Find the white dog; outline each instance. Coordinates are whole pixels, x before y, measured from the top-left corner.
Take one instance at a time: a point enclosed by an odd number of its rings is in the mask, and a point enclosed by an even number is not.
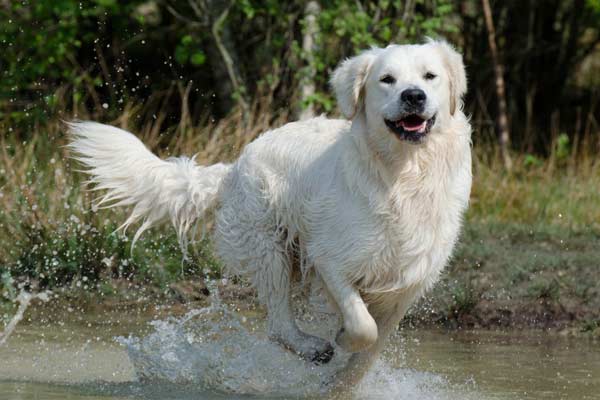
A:
[[[335,71],[331,80],[341,111],[349,121],[320,118],[292,123],[265,133],[248,145],[235,163],[200,166],[188,158],[161,160],[147,150],[135,136],[119,129],[91,122],[71,123],[73,142],[69,145],[87,167],[97,188],[108,190],[101,202],[116,205],[133,205],[133,212],[124,225],[144,221],[135,236],[164,218],[172,220],[183,244],[190,227],[212,207],[216,208],[214,247],[228,272],[249,276],[268,310],[269,336],[309,360],[327,363],[334,353],[329,342],[298,330],[290,306],[291,270],[315,271],[344,320],[335,342],[344,349],[355,353],[343,374],[347,379],[358,380],[378,354],[387,335],[396,327],[411,303],[437,280],[456,243],[471,187],[470,125],[462,110],[462,97],[467,87],[462,57],[445,42],[430,41],[425,44],[374,48],[343,62]]]

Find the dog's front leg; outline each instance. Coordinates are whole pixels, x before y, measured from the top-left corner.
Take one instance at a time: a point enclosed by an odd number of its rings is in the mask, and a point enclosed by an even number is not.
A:
[[[317,268],[324,282],[331,297],[334,301],[342,316],[343,320],[343,325],[336,338],[337,344],[347,351],[352,352],[357,352],[366,349],[375,343],[378,337],[378,328],[375,321],[369,312],[359,292],[344,276],[334,269],[330,268]]]
[[[328,383],[328,392],[335,399],[344,399],[348,398],[355,385],[359,383],[376,360],[384,347],[386,340],[390,333],[398,324],[404,314],[396,312],[391,311],[383,315],[379,315],[377,319],[379,323],[379,333],[378,338],[374,344],[368,348],[351,356],[346,366],[334,376],[333,380]]]
[[[353,386],[361,380],[382,351],[390,334],[398,327],[399,323],[420,291],[420,287],[412,287],[398,293],[391,293],[383,295],[368,296],[367,300],[370,305],[371,312],[378,326],[378,336],[376,342],[368,348],[351,356],[345,368],[338,372],[329,387],[330,393],[334,394],[336,398],[346,398],[348,392],[352,390]]]

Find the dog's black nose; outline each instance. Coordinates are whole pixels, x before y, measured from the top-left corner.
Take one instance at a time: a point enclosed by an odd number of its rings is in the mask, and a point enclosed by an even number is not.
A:
[[[401,94],[401,100],[407,104],[416,107],[420,107],[424,105],[427,97],[424,91],[416,88],[411,88],[413,89],[408,89],[404,90]]]

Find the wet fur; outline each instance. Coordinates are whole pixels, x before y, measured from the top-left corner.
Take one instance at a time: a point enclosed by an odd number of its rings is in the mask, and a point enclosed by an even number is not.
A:
[[[294,264],[305,277],[310,271],[323,281],[333,303],[343,317],[343,327],[337,338],[338,344],[355,354],[337,382],[353,382],[362,376],[412,302],[436,282],[455,245],[471,188],[470,124],[460,108],[467,83],[461,56],[444,42],[431,41],[425,44],[372,49],[340,64],[331,82],[346,121],[321,117],[301,122],[294,122],[265,133],[248,145],[234,164],[218,164],[207,167],[196,165],[193,159],[161,160],[151,154],[135,136],[112,127],[89,122],[71,124],[72,149],[87,168],[98,188],[107,190],[102,203],[134,206],[133,213],[124,226],[143,219],[141,231],[165,219],[173,222],[183,243],[190,227],[210,208],[215,207],[216,222],[213,234],[214,246],[228,273],[249,276],[269,311],[269,334],[274,339],[314,362],[327,362],[334,351],[327,341],[303,333],[296,326],[289,302]],[[430,111],[438,113],[436,122],[426,139],[418,145],[400,141],[386,127],[382,118],[397,112],[398,92],[416,85],[426,90]],[[393,88],[381,86],[377,74],[392,70],[400,79]],[[440,81],[426,82],[421,79],[423,68],[434,68]]]

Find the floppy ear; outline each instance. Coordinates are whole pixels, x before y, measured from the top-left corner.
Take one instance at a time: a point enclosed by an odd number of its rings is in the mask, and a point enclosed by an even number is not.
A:
[[[465,67],[463,61],[462,55],[455,50],[451,45],[444,41],[431,41],[441,53],[442,55],[449,79],[450,91],[450,112],[453,116],[457,108],[462,109],[462,96],[466,93],[467,87],[467,81]]]
[[[362,101],[363,91],[370,67],[380,49],[375,48],[364,52],[357,56],[347,59],[340,64],[334,72],[330,82],[336,96],[339,108],[344,116],[349,119],[352,119],[360,108],[360,102]]]

